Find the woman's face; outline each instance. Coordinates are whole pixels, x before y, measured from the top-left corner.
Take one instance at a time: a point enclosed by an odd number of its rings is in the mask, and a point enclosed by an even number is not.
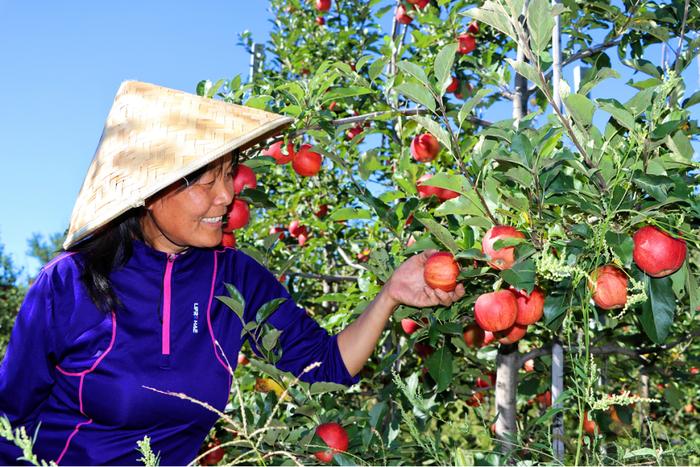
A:
[[[230,154],[207,167],[205,172],[195,181],[183,188],[179,182],[146,203],[147,214],[141,219],[142,231],[147,243],[157,250],[168,253],[179,253],[188,247],[214,247],[220,244],[222,239],[222,219],[233,199],[232,161]]]

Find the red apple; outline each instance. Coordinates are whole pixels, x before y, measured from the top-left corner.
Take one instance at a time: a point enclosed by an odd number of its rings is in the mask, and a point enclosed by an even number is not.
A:
[[[410,335],[416,332],[421,327],[419,323],[409,318],[406,318],[401,320],[401,326],[403,330],[406,334]]]
[[[529,295],[523,290],[517,290],[511,286],[510,288],[511,292],[515,295],[518,307],[518,312],[516,318],[516,324],[523,325],[533,324],[542,318],[544,311],[544,303],[545,297],[543,292],[537,285]]]
[[[485,335],[484,330],[479,327],[476,323],[472,323],[464,329],[463,337],[465,342],[468,347],[475,348],[483,347],[484,345]]]
[[[460,270],[459,266],[451,252],[438,252],[430,256],[426,262],[424,268],[424,280],[429,287],[446,291],[452,291],[456,288],[457,280]]]
[[[442,201],[444,201],[455,198],[459,196],[459,193],[445,188],[442,188],[439,197]]]
[[[476,42],[475,37],[468,33],[463,33],[458,36],[458,53],[463,54],[467,54],[475,50],[476,46]]]
[[[317,218],[322,218],[326,216],[328,212],[328,205],[326,204],[321,204],[318,209],[314,214]]]
[[[238,364],[242,366],[248,365],[250,363],[248,358],[247,357],[244,353],[239,353],[238,358]]]
[[[288,226],[288,230],[291,236],[295,238],[301,233],[305,231],[305,227],[301,225],[300,224],[298,220],[292,220]]]
[[[257,180],[255,172],[249,167],[243,164],[239,164],[236,169],[235,174],[233,181],[234,191],[235,194],[239,194],[244,188],[248,188],[255,189],[257,186]]]
[[[279,240],[283,240],[285,235],[285,233],[284,235],[285,229],[282,227],[276,226],[274,226],[269,229],[269,233],[270,235],[274,234],[279,233],[279,237],[278,235]]]
[[[452,76],[450,83],[446,89],[446,93],[447,92],[453,93],[458,89],[460,82],[457,78],[453,77]]]
[[[212,436],[210,440],[207,444],[205,451],[213,450],[204,456],[200,461],[202,465],[208,465],[206,466],[216,465],[223,459],[224,455],[224,450],[218,446],[222,443],[217,437]]]
[[[689,369],[691,375],[698,375],[696,374],[700,373],[700,369],[699,369],[696,367],[691,367],[690,370]]]
[[[584,415],[583,428],[585,432],[591,435],[594,435],[597,429],[597,425],[595,421],[588,418],[588,413],[584,411]]]
[[[234,248],[236,244],[235,234],[228,232],[224,232],[222,238],[222,246],[232,248]]]
[[[346,140],[350,141],[351,140],[352,140],[363,132],[363,128],[357,125],[350,128],[346,131]],[[364,138],[365,137],[362,137],[358,138],[357,143],[361,143]]]
[[[497,225],[488,230],[482,240],[482,252],[490,258],[489,265],[496,269],[503,270],[512,268],[515,261],[514,252],[515,246],[507,247],[495,250],[493,246],[497,240],[513,238],[525,238],[525,235],[517,230],[513,227],[509,226]]]
[[[272,144],[262,155],[273,157],[278,165],[282,165],[292,161],[295,155],[294,146],[292,143],[288,143],[286,148],[287,150],[287,155],[282,153],[282,149],[283,141],[279,141]]]
[[[505,330],[496,332],[495,336],[501,344],[512,344],[520,340],[527,334],[527,325],[512,324],[514,325]]]
[[[605,310],[609,310],[623,308],[627,301],[627,291],[628,279],[626,274],[614,265],[606,265],[596,269],[591,275],[588,286],[592,293],[592,298],[597,306]]]
[[[332,422],[319,425],[316,430],[316,435],[322,439],[330,449],[319,451],[314,454],[316,458],[323,462],[328,463],[332,461],[334,455],[339,452],[346,452],[349,445],[349,438],[345,429],[340,424],[333,422]]]
[[[303,247],[306,243],[308,239],[309,234],[308,233],[306,226],[303,226],[299,229],[301,230],[297,237],[297,239],[299,246]]]
[[[648,275],[656,278],[664,277],[673,273],[679,269],[684,263],[687,252],[686,242],[684,240],[672,237],[664,232],[653,226],[645,226],[638,230],[633,236],[634,247],[633,250],[633,258],[638,267]]]
[[[439,198],[442,191],[442,189],[438,187],[432,186],[423,185],[422,182],[429,180],[434,175],[430,174],[425,174],[417,180],[417,190],[420,197],[428,197],[434,195]]]
[[[490,380],[486,380],[480,377],[478,377],[476,381],[476,386],[479,388],[487,388],[491,387],[491,383]]]
[[[440,145],[436,138],[431,133],[424,133],[414,137],[410,146],[410,153],[417,162],[429,162],[435,159],[440,150]]]
[[[299,148],[292,161],[292,166],[295,172],[301,176],[314,176],[320,171],[323,159],[319,153],[313,152],[309,148],[313,147],[309,144],[304,144]]]
[[[523,365],[523,369],[527,372],[531,372],[534,371],[535,367],[535,364],[534,359],[529,359],[525,361]]]
[[[397,7],[395,17],[397,21],[398,22],[402,24],[408,24],[412,22],[413,18],[409,15],[407,13],[406,7],[402,4],[401,4]]]
[[[468,25],[467,32],[474,35],[479,33],[479,26],[477,21],[475,20]]]
[[[467,405],[471,407],[477,407],[481,405],[481,401],[483,400],[484,396],[482,392],[475,392],[466,402]]]
[[[420,8],[424,8],[429,2],[429,0],[407,0],[407,3],[418,6]]]
[[[319,11],[327,11],[330,9],[331,5],[331,0],[316,0],[315,5],[316,9]]]
[[[540,406],[545,407],[550,407],[552,403],[552,399],[551,392],[552,391],[548,390],[543,393],[536,396],[536,399]]]
[[[239,199],[234,199],[233,203],[229,207],[227,224],[225,225],[223,230],[226,232],[230,232],[243,227],[249,222],[250,212],[248,204],[244,201]]]
[[[429,345],[422,342],[416,342],[414,345],[414,349],[415,351],[421,358],[426,359],[433,353],[435,352],[435,349],[434,349]]]
[[[324,25],[325,25],[325,18],[321,16],[317,16],[315,20],[317,24],[321,26]]]
[[[517,314],[517,302],[515,296],[508,290],[500,290],[495,292],[483,294],[478,297],[475,304],[474,312],[476,322],[482,329],[493,332],[502,331],[511,327],[515,322]]]

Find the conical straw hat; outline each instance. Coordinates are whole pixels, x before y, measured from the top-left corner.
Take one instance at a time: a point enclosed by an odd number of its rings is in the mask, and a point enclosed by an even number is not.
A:
[[[291,118],[243,106],[231,104],[143,82],[126,81],[120,86],[109,114],[97,149],[75,204],[64,249],[73,246],[130,209],[144,205],[146,199],[185,176],[236,149],[245,149],[276,134],[291,124]]]

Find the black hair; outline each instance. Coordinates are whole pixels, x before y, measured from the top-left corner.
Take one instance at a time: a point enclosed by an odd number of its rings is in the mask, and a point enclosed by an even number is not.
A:
[[[139,207],[128,211],[90,238],[73,246],[66,251],[77,252],[81,254],[76,256],[82,269],[81,279],[86,288],[91,299],[98,309],[106,313],[117,310],[122,304],[114,291],[109,276],[112,271],[125,265],[131,257],[133,253],[132,243],[134,239],[144,241],[140,220],[145,215],[145,208]],[[213,164],[209,164],[182,178],[177,190],[181,190],[196,182]],[[235,174],[239,158],[239,150],[234,150],[232,162]]]

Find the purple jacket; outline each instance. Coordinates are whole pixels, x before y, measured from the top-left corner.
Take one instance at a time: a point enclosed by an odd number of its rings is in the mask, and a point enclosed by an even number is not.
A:
[[[124,267],[113,272],[110,280],[124,307],[106,315],[93,305],[81,281],[78,257],[66,252],[45,266],[30,289],[19,312],[0,371],[0,413],[7,416],[14,427],[25,425],[30,436],[41,421],[34,451],[39,458],[67,465],[138,464],[137,441],[149,435],[154,453],[160,452],[162,465],[181,465],[191,462],[218,416],[191,402],[145,389],[181,392],[223,411],[230,395],[231,381],[226,362],[235,368],[242,343],[240,317],[214,297],[227,294],[223,283],[234,284],[246,300],[244,319],[250,322],[261,305],[277,297],[288,298],[267,321],[282,332],[279,341],[284,353],[276,367],[298,375],[308,364],[321,360],[322,365],[304,376],[305,381],[329,381],[349,385],[358,380],[350,376],[339,353],[336,336],[330,336],[294,302],[271,273],[245,254],[233,249],[192,249],[180,255],[167,255],[135,240],[133,255]],[[15,464],[19,449],[0,438],[0,462]],[[219,342],[223,353],[214,344]]]

